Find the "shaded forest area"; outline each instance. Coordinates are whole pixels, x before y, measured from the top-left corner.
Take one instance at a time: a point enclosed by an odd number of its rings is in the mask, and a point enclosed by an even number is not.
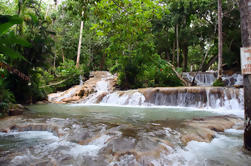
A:
[[[118,86],[122,89],[128,89],[163,86],[180,86],[185,85],[178,76],[181,72],[190,71],[198,71],[217,70],[218,60],[218,4],[216,0],[109,0],[66,0],[62,1],[20,0],[0,0],[0,58],[1,66],[0,93],[1,109],[6,109],[10,103],[32,103],[46,98],[47,94],[60,90],[64,90],[79,83],[79,76],[83,75],[83,79],[88,79],[90,71],[99,70],[105,70],[118,74]],[[238,0],[222,0],[222,32],[223,40],[222,47],[223,71],[231,70],[236,72],[240,70],[240,48],[241,44],[239,4]]]

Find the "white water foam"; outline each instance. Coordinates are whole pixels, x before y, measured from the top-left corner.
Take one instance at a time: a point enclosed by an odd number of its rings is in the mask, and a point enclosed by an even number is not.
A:
[[[86,156],[97,156],[100,149],[101,149],[107,145],[107,141],[112,136],[106,135],[104,134],[99,137],[88,144],[86,145],[82,145],[64,140],[61,138],[54,136],[52,133],[44,131],[27,131],[23,132],[16,132],[4,133],[0,133],[1,136],[6,136],[13,135],[17,138],[20,138],[29,142],[32,140],[41,140],[35,144],[37,145],[33,145],[33,149],[32,152],[28,149],[24,149],[25,153],[22,155],[17,156],[11,160],[11,165],[30,165],[31,163],[35,163],[42,160],[47,159],[50,154],[59,155],[69,155],[73,157],[76,161],[80,156],[80,158]],[[50,157],[53,158],[53,156]]]
[[[100,103],[102,104],[107,103],[115,105],[143,105],[145,101],[145,99],[144,95],[139,92],[135,92],[137,91],[134,92],[130,94],[126,94],[126,93],[121,95],[117,92],[116,92],[109,94],[103,98],[103,99]]]
[[[180,147],[173,149],[169,149],[170,153],[167,155],[162,153],[160,158],[152,161],[152,165],[156,166],[162,165],[165,166],[171,165],[172,166],[201,166],[199,165],[208,166],[219,166],[223,165],[234,166],[238,165],[239,166],[246,166],[251,164],[251,156],[245,154],[241,151],[243,143],[239,137],[243,134],[243,130],[228,129],[224,132],[231,135],[229,136],[225,136],[224,133],[218,134],[216,136],[210,143],[201,142],[193,141],[189,142],[186,147]]]
[[[210,86],[214,84],[212,83],[216,80],[217,76],[216,78],[217,73],[213,72],[203,72],[201,73],[197,73],[197,74],[194,81],[198,86]],[[236,74],[236,73],[232,75],[223,75],[222,80],[226,82],[227,86],[239,86],[243,85],[243,76],[240,74]],[[191,82],[193,81],[195,73],[184,72],[182,75],[184,78]]]

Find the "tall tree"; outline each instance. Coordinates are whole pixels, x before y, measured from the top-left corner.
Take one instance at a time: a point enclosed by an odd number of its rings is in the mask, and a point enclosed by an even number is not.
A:
[[[78,69],[79,65],[80,57],[81,49],[82,39],[83,29],[84,23],[82,19],[81,18],[80,32],[79,38],[78,49],[77,55],[76,66]],[[84,11],[82,11],[82,18],[84,15]]]
[[[179,52],[180,54],[179,43],[179,26],[180,25],[176,24],[176,41],[177,55],[177,67],[181,66],[180,65],[180,57]]]
[[[218,78],[219,80],[222,76],[222,47],[223,43],[222,34],[222,1],[220,0],[218,0]]]
[[[251,151],[251,94],[250,96],[251,90],[251,75],[244,75],[244,95],[245,121],[244,140],[244,146],[247,150]],[[242,47],[251,47],[251,24],[250,20],[251,16],[251,7],[250,9],[251,0],[240,0],[240,6],[241,24]]]

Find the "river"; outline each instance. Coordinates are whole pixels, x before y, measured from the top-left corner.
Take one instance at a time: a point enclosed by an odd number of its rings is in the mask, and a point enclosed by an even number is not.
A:
[[[231,110],[229,113],[215,110],[211,110],[188,108],[154,106],[122,106],[67,104],[47,104],[43,105],[33,105],[28,107],[30,111],[21,116],[2,120],[3,125],[11,127],[9,132],[0,132],[0,165],[58,165],[62,166],[71,165],[77,166],[81,165],[96,166],[108,165],[112,166],[139,165],[155,166],[168,165],[181,166],[185,165],[190,166],[220,166],[224,165],[233,166],[244,166],[251,165],[251,156],[246,154],[242,150],[243,140],[243,118],[238,115],[242,113],[241,109],[237,115],[231,115]]]

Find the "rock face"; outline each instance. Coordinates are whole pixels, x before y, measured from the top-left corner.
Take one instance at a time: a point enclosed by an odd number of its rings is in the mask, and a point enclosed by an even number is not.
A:
[[[83,85],[77,85],[63,92],[61,92],[50,94],[48,96],[48,101],[55,103],[65,103],[72,102],[76,101],[83,100],[86,98],[91,94],[95,92],[99,92],[101,91],[106,92],[110,92],[114,90],[116,82],[117,82],[117,77],[113,75],[108,72],[104,71],[94,71],[96,72],[91,72],[91,78],[85,82],[84,83]]]

